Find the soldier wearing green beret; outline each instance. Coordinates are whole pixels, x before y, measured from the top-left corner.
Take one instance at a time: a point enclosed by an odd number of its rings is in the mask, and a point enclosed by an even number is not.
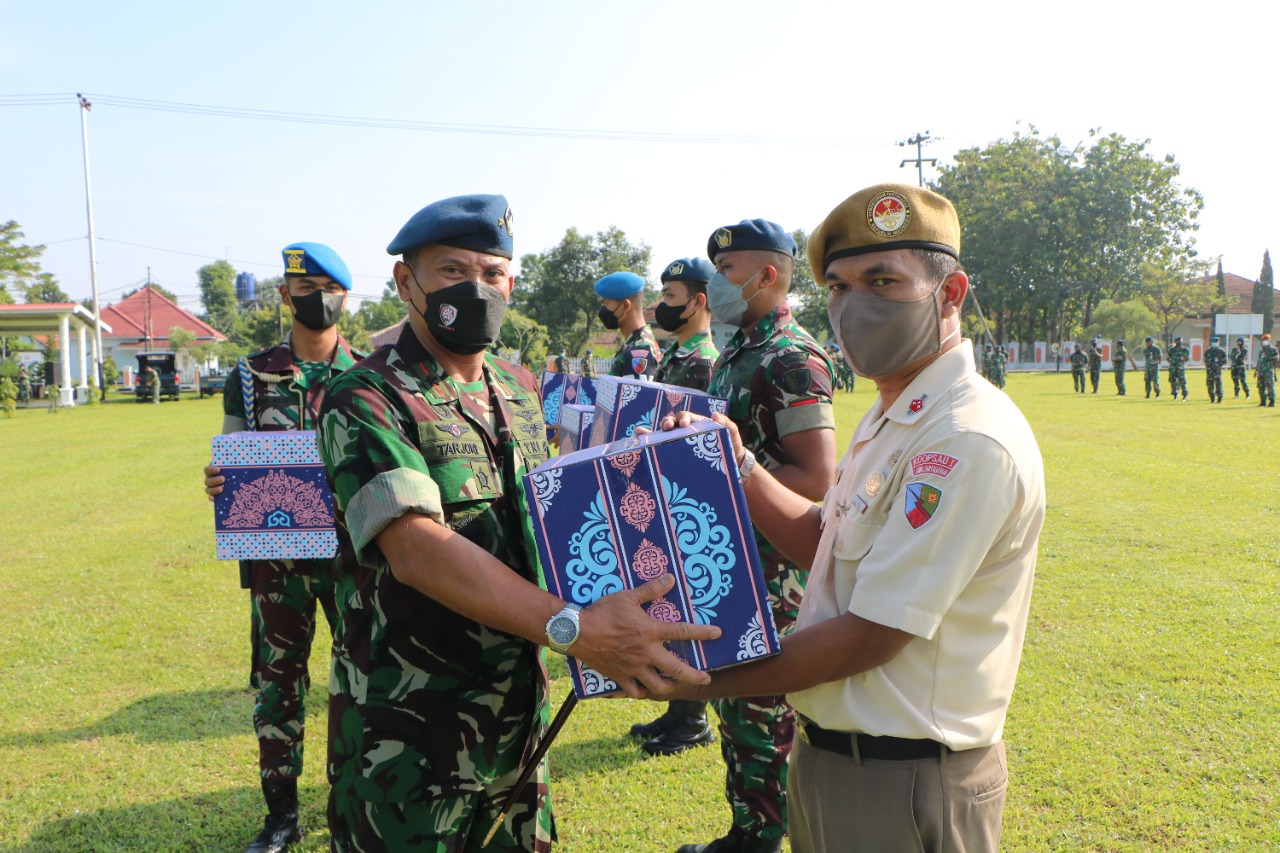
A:
[[[605,329],[621,331],[623,339],[615,355],[610,372],[613,376],[632,377],[652,377],[656,372],[661,349],[645,321],[643,301],[644,278],[632,272],[618,271],[602,277],[593,285],[601,304],[598,315]]]
[[[664,640],[714,638],[717,628],[652,620],[640,605],[670,591],[670,575],[578,608],[543,590],[521,477],[549,456],[537,380],[530,372],[487,351],[498,335],[513,286],[511,210],[502,196],[474,195],[435,201],[410,218],[386,250],[400,257],[391,271],[400,297],[410,308],[401,337],[330,382],[319,415],[320,448],[335,501],[339,543],[342,636],[335,642],[330,705],[330,827],[333,851],[477,851],[548,722],[548,682],[541,645],[572,655],[616,681],[630,696],[663,695],[672,688],[664,675],[698,684],[707,680],[666,650]],[[485,849],[499,853],[547,853],[554,838],[547,769],[541,764]]]
[[[1011,400],[977,375],[973,349],[960,338],[960,315],[969,282],[959,260],[960,226],[949,201],[921,187],[890,184],[863,189],[836,207],[809,237],[810,266],[827,287],[830,324],[856,372],[875,381],[878,398],[855,428],[836,480],[820,508],[796,493],[764,466],[752,466],[744,437],[728,424],[753,522],[780,551],[813,568],[797,623],[777,656],[718,671],[707,686],[677,691],[693,697],[787,694],[800,728],[790,760],[791,845],[794,851],[960,851],[996,853],[1008,776],[1002,735],[1025,635],[1045,500],[1043,463],[1030,426]],[[728,844],[707,849],[740,851],[759,848]],[[662,422],[666,429],[692,416]]]

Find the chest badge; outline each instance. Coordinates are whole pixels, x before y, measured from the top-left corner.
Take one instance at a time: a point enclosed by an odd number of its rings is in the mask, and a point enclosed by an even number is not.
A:
[[[469,431],[469,428],[456,423],[451,423],[447,425],[437,424],[436,428],[442,432],[446,432],[457,438]]]
[[[885,480],[883,473],[879,472],[874,472],[867,480],[865,484],[864,489],[869,496],[874,498],[882,487]]]

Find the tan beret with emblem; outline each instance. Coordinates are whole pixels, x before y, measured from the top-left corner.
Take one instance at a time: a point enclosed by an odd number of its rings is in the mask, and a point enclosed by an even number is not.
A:
[[[821,280],[830,262],[839,258],[879,251],[917,248],[937,251],[959,258],[961,233],[957,213],[949,200],[927,189],[908,184],[881,184],[857,192],[834,208],[808,238],[808,256],[816,278]]]

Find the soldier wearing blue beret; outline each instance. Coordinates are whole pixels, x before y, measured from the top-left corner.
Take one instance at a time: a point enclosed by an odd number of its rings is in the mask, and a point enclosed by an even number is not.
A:
[[[606,329],[621,331],[623,339],[615,355],[609,375],[628,377],[652,377],[656,371],[661,349],[645,321],[643,300],[644,278],[630,271],[617,271],[601,278],[593,285],[601,304],[598,316]]]
[[[309,560],[258,560],[241,562],[241,583],[250,591],[252,652],[250,683],[258,689],[252,718],[258,741],[260,782],[268,812],[263,827],[246,853],[281,851],[302,836],[298,820],[297,780],[302,771],[305,701],[309,683],[307,670],[318,606],[324,613],[332,636],[338,630],[334,562],[332,558]],[[290,332],[283,341],[242,358],[224,383],[222,432],[315,429],[317,391],[329,378],[353,366],[364,354],[352,349],[337,330],[353,280],[347,266],[332,248],[316,242],[298,242],[283,248],[284,281],[279,287],[279,298],[292,314]],[[225,481],[216,465],[205,467],[206,492],[212,497],[220,492]]]
[[[435,202],[412,216],[387,248],[400,256],[391,273],[410,314],[400,337],[330,384],[320,411],[319,443],[335,502],[344,591],[339,601],[344,635],[336,642],[330,706],[330,829],[334,851],[478,850],[548,721],[547,677],[539,645],[574,655],[615,679],[631,695],[672,689],[658,671],[690,683],[708,681],[664,649],[663,641],[717,636],[710,626],[664,624],[650,618],[640,605],[670,591],[669,578],[603,598],[581,611],[540,588],[536,554],[530,551],[521,477],[548,457],[538,382],[530,372],[487,351],[498,336],[512,287],[513,219],[504,197],[474,194]],[[548,853],[554,836],[546,765],[541,763],[486,849],[503,853]],[[632,650],[622,651],[615,637],[627,637]]]
[[[706,288],[713,319],[735,329],[714,367],[708,393],[728,399],[728,417],[736,424],[753,459],[794,492],[817,502],[833,482],[835,466],[832,364],[820,345],[794,320],[787,300],[797,248],[793,237],[777,223],[755,218],[716,229],[707,242],[708,255],[716,269]],[[730,834],[705,845],[684,845],[679,853],[777,853],[788,825],[786,790],[788,763],[795,732],[795,715],[782,696],[715,700],[727,770],[725,790],[734,815]],[[795,622],[809,570],[786,559],[757,529],[756,538],[778,632],[788,633]]]

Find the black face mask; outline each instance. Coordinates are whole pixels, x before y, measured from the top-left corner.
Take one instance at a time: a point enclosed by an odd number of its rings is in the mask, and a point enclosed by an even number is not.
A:
[[[426,297],[426,310],[421,314],[431,334],[447,350],[462,355],[471,355],[484,350],[498,340],[508,303],[501,293],[493,288],[474,281],[464,281],[430,293],[423,291]]]
[[[605,329],[610,330],[617,330],[620,325],[619,320],[614,313],[605,306],[602,305],[598,312],[598,316]]]
[[[335,326],[341,317],[345,293],[329,293],[317,290],[302,296],[290,294],[290,300],[294,317],[308,330],[319,331]]]
[[[674,332],[687,323],[689,319],[679,316],[689,308],[689,303],[677,306],[671,306],[664,302],[660,302],[655,308],[655,318],[660,327],[667,332]]]

